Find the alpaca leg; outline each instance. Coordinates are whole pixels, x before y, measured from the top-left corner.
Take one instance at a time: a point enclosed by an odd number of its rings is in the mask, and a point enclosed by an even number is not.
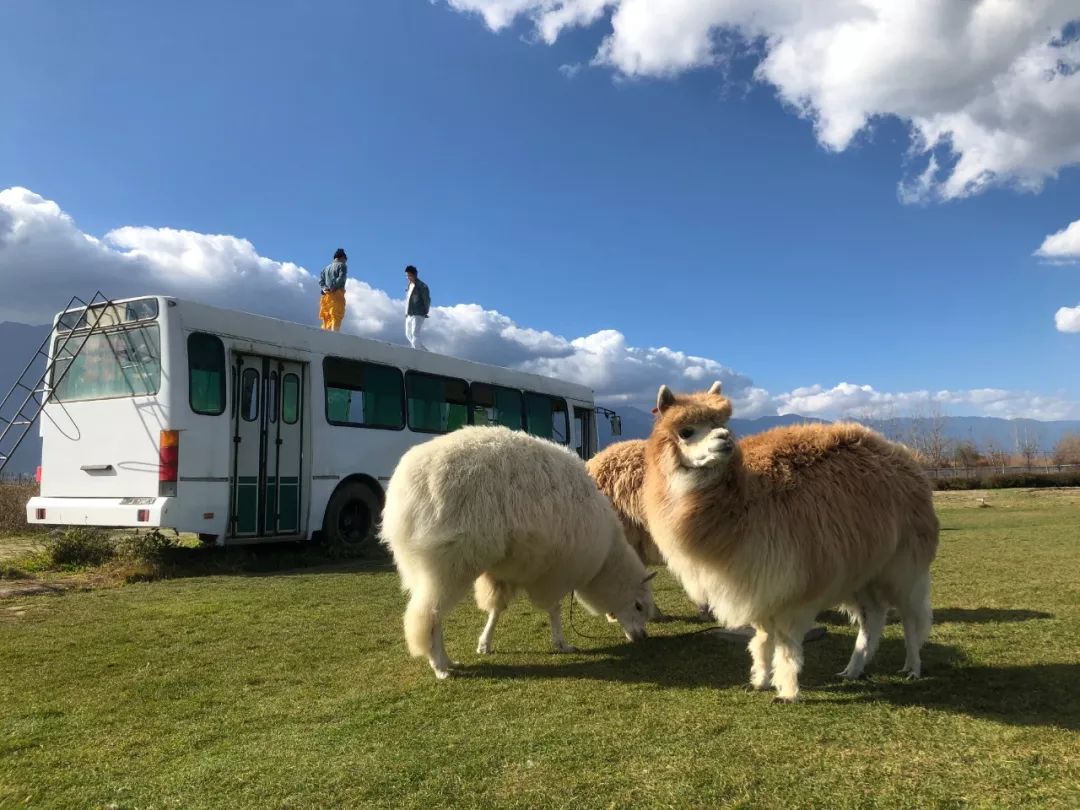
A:
[[[449,677],[456,664],[449,659],[446,651],[441,621],[441,617],[437,615],[433,624],[432,633],[432,653],[429,659],[429,663],[435,673],[436,677],[441,680]]]
[[[478,642],[477,652],[480,654],[490,654],[493,650],[493,641],[494,633],[497,621],[503,611],[497,608],[493,608],[489,612],[487,621]]]
[[[549,609],[549,615],[551,630],[553,647],[556,652],[565,653],[578,652],[577,648],[567,642],[563,634],[561,619],[561,603],[557,602],[554,606]]]
[[[488,612],[488,619],[478,642],[477,653],[482,654],[490,654],[493,649],[493,636],[498,619],[505,610],[513,596],[514,588],[506,583],[502,583],[486,575],[482,575],[474,582],[474,590],[476,602],[479,608]]]
[[[845,669],[838,674],[842,678],[852,680],[861,678],[866,664],[874,655],[886,622],[886,607],[867,595],[860,595],[858,612],[856,616],[859,627],[859,631],[852,655]]]
[[[803,663],[803,641],[805,634],[812,622],[812,618],[806,621],[792,621],[775,626],[775,647],[773,659],[773,682],[777,691],[776,702],[789,703],[797,702],[799,698],[799,686],[798,679]]]
[[[420,581],[411,596],[404,618],[406,640],[411,655],[415,657],[426,657],[437,678],[445,679],[455,665],[448,657],[446,652],[441,621],[442,614],[450,610],[460,599],[465,587],[443,587],[432,581]]]
[[[913,584],[904,601],[899,607],[903,623],[906,652],[904,667],[899,671],[912,679],[920,678],[922,673],[920,651],[929,634],[932,623],[932,610],[930,600],[930,580],[928,572],[922,572]]]
[[[752,657],[752,664],[750,684],[752,688],[760,691],[772,687],[772,663],[775,650],[774,637],[762,625],[754,625],[756,633],[749,643],[748,648]]]

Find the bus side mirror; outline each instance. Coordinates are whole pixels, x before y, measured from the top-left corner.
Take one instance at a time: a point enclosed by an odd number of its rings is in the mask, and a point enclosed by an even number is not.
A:
[[[621,417],[616,414],[612,414],[609,419],[611,430],[613,436],[622,436],[621,421]]]

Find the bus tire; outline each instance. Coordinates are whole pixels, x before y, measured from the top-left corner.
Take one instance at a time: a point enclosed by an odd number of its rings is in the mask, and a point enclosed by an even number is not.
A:
[[[333,552],[355,553],[359,552],[370,553],[378,552],[381,548],[377,541],[377,527],[381,509],[380,499],[370,487],[358,481],[347,481],[336,489],[327,504],[322,530],[323,543]]]

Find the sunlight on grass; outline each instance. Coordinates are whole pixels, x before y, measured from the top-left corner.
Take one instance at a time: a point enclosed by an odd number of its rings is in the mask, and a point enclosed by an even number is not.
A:
[[[684,619],[653,626],[648,642],[630,646],[601,618],[575,611],[575,626],[600,640],[567,635],[583,652],[559,657],[549,652],[545,619],[520,602],[506,614],[491,657],[474,653],[483,616],[466,603],[447,621],[447,647],[465,667],[460,677],[437,684],[425,663],[408,659],[401,636],[402,597],[394,572],[365,570],[205,576],[0,603],[0,806],[63,807],[655,807],[1078,806],[1080,789],[1080,496],[1068,490],[1057,496],[994,492],[979,506],[979,493],[945,493],[937,498],[944,531],[935,575],[935,628],[925,654],[927,678],[908,684],[894,674],[904,659],[900,628],[892,623],[866,682],[843,684],[832,675],[845,664],[854,637],[848,625],[829,622],[827,637],[806,646],[805,704],[785,708],[741,689],[750,665],[745,649],[696,632],[692,607],[664,571],[656,581],[660,607]]]

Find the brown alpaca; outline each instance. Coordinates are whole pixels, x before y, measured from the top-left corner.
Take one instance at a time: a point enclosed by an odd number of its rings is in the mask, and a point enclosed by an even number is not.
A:
[[[646,446],[645,513],[652,537],[689,594],[705,593],[714,614],[731,625],[753,625],[751,686],[760,690],[775,684],[779,700],[790,702],[798,699],[798,676],[803,662],[802,639],[821,609],[840,604],[860,627],[855,649],[841,677],[858,678],[877,647],[889,606],[895,606],[902,616],[907,653],[903,672],[914,678],[921,674],[920,650],[932,622],[929,568],[937,549],[938,529],[929,483],[908,450],[857,424],[805,425],[774,429],[736,443],[727,426],[733,409],[716,382],[708,392],[677,397],[664,385],[658,393],[658,417]]]

